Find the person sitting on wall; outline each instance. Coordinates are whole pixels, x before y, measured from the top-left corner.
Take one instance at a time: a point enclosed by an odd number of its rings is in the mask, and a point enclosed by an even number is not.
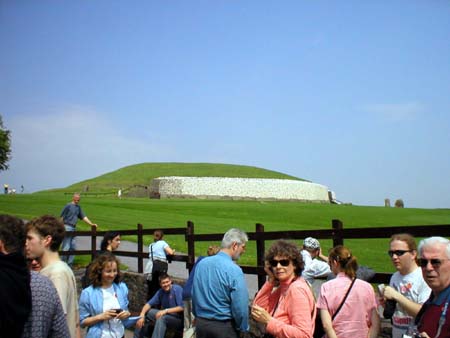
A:
[[[134,338],[164,338],[167,328],[172,329],[179,332],[183,331],[183,310],[184,312],[182,296],[183,291],[182,287],[176,284],[173,284],[171,278],[166,274],[164,273],[159,276],[159,282],[161,287],[156,293],[143,307],[140,313],[140,317],[136,324],[136,328]]]

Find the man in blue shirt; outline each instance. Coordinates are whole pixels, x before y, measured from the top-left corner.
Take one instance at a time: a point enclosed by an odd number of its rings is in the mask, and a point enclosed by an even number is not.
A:
[[[73,196],[72,201],[65,206],[62,211],[60,216],[64,222],[66,232],[71,232],[75,231],[76,224],[79,218],[89,225],[97,227],[97,224],[92,223],[89,219],[84,213],[79,205],[80,196],[77,192]],[[67,251],[76,250],[76,237],[70,236],[66,236],[63,240],[61,247],[61,251]],[[73,254],[69,256],[64,255],[61,259],[66,262],[70,266],[72,266],[74,258]]]
[[[206,257],[197,266],[193,284],[192,296],[193,304],[193,311],[196,318],[196,338],[232,338],[239,337],[239,333],[248,331],[248,308],[249,296],[242,269],[235,263],[244,252],[248,238],[242,230],[233,228],[226,232],[221,243],[221,251],[214,256]]]
[[[144,326],[145,316],[154,326],[153,332],[151,336],[153,338],[164,338],[167,328],[170,328],[180,332],[183,330],[183,305],[182,294],[183,290],[182,287],[176,284],[172,284],[171,278],[166,274],[160,274],[159,279],[161,288],[155,294],[144,306],[141,311],[139,320],[136,323],[135,338],[140,337],[148,337],[148,333],[149,327]]]

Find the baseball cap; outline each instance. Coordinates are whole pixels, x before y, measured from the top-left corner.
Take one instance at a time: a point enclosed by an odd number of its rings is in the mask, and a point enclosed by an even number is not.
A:
[[[304,247],[315,250],[320,248],[320,244],[318,240],[314,238],[310,237],[305,238],[305,239],[303,243]]]

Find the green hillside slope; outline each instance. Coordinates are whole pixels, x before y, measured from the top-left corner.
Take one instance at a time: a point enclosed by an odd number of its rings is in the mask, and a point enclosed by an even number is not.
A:
[[[277,172],[255,167],[239,165],[203,163],[143,163],[125,167],[115,171],[90,179],[76,183],[65,188],[50,190],[53,192],[67,192],[82,191],[87,185],[89,188],[89,192],[104,193],[109,192],[116,193],[119,188],[126,189],[133,186],[138,185],[148,186],[153,178],[164,176],[181,176],[204,177],[231,177],[254,178],[269,178],[286,179],[303,180],[298,178]]]

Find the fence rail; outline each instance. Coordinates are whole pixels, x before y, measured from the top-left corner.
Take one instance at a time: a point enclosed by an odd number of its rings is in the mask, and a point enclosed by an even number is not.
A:
[[[332,220],[331,229],[309,230],[275,231],[265,232],[264,225],[257,223],[255,227],[255,232],[247,232],[250,241],[256,241],[256,266],[241,266],[244,273],[258,275],[258,288],[264,284],[266,277],[264,269],[265,242],[282,238],[300,240],[310,236],[320,239],[332,239],[334,246],[344,244],[344,239],[361,239],[390,238],[393,234],[406,232],[416,237],[441,236],[450,237],[450,224],[437,225],[393,226],[370,228],[345,228],[340,220]],[[195,242],[202,242],[221,241],[224,233],[208,234],[195,234],[193,221],[187,221],[187,226],[183,228],[163,228],[164,234],[179,235],[184,235],[187,243],[188,254],[175,254],[172,260],[186,263],[186,268],[191,270],[195,262]],[[143,239],[145,235],[152,235],[154,231],[162,228],[144,228],[142,224],[137,224],[137,230],[116,230],[122,235],[128,235],[137,236],[137,252],[121,251],[115,251],[115,255],[138,258],[138,272],[142,274],[144,259],[148,258],[148,253],[144,252],[144,246]],[[91,250],[62,251],[60,255],[91,255],[92,260],[97,250],[96,247],[97,237],[103,236],[106,231],[99,231],[93,226],[90,231],[78,231],[66,233],[70,236],[91,236]],[[370,282],[379,283],[388,283],[392,273],[376,273]]]

